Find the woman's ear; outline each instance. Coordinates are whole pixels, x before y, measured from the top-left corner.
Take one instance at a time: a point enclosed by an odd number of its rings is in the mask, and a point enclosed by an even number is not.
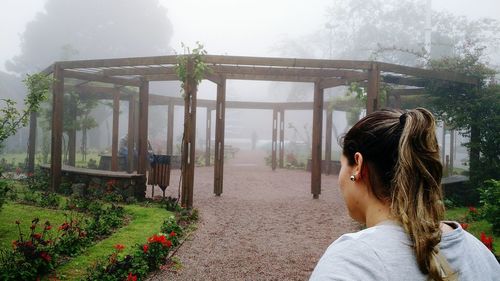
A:
[[[360,152],[356,152],[354,155],[354,161],[355,159],[354,167],[354,171],[357,176],[357,178],[361,178],[363,175],[362,176],[364,166],[363,165],[363,157],[361,153]]]

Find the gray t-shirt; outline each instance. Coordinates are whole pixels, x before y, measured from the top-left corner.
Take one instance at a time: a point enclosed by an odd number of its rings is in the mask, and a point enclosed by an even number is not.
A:
[[[380,224],[358,232],[343,235],[330,245],[316,266],[309,280],[427,280],[427,276],[419,270],[409,237],[401,226],[394,224]],[[500,280],[500,266],[493,254],[476,238],[462,229],[458,223],[453,223],[454,230],[444,234],[439,245],[442,253],[448,261],[452,269],[458,273],[458,280]]]

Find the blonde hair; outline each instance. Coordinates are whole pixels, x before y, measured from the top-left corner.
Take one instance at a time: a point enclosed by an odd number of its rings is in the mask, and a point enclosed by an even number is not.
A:
[[[437,246],[441,239],[440,223],[444,215],[443,196],[440,184],[442,176],[442,165],[439,159],[439,149],[435,133],[435,119],[429,111],[423,108],[419,108],[405,112],[391,109],[378,111],[368,115],[356,123],[343,138],[343,154],[347,157],[349,165],[354,165],[354,155],[357,151],[361,153],[369,171],[371,188],[375,196],[380,200],[389,200],[392,214],[401,224],[413,243],[414,250],[419,269],[433,280],[443,280],[442,272],[438,258],[439,250]]]

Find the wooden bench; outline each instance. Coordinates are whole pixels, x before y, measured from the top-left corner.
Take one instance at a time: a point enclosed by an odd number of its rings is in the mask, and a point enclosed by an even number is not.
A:
[[[165,197],[165,191],[169,184],[170,180],[171,160],[171,155],[153,155],[153,158],[150,166],[151,166],[148,177],[148,184],[152,186],[152,196],[154,199],[154,186],[157,185],[162,189],[163,193],[163,197]]]
[[[224,145],[224,155],[226,155],[230,154],[232,158],[234,158],[237,151],[238,152],[240,149],[239,148],[231,146],[232,145]]]
[[[129,173],[121,171],[109,171],[93,169],[72,167],[72,166],[63,165],[61,170],[63,177],[67,178],[70,183],[83,183],[88,187],[89,183],[99,181],[104,183],[112,180],[117,182],[115,183],[127,190],[128,190],[127,194],[133,196],[138,199],[145,199],[146,183],[145,175],[136,173]],[[50,170],[50,164],[43,164],[39,167],[48,174]]]

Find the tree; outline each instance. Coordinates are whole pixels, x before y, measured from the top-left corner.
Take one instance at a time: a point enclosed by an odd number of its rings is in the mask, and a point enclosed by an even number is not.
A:
[[[470,137],[470,142],[466,144],[470,152],[470,180],[474,187],[480,186],[487,179],[500,179],[500,88],[495,79],[497,72],[481,62],[482,48],[472,46],[461,55],[432,61],[429,67],[439,70],[449,70],[478,78],[479,84],[475,86],[464,84],[434,81],[427,86],[426,90],[432,97],[430,105],[434,113],[449,126],[454,129],[461,129],[464,135]]]
[[[4,106],[0,110],[0,148],[8,137],[16,133],[18,129],[26,125],[28,121],[30,113],[37,112],[42,102],[47,98],[48,92],[52,82],[51,78],[49,78],[42,74],[36,74],[32,75],[28,75],[24,81],[28,88],[29,92],[24,101],[25,109],[19,111],[16,106],[16,102],[10,99],[0,99],[0,101],[4,103]]]
[[[158,55],[170,52],[169,44],[172,33],[172,26],[166,15],[166,10],[158,4],[158,0],[145,0],[141,1],[129,0],[114,0],[102,1],[98,0],[80,1],[48,0],[45,6],[45,12],[39,13],[33,21],[28,24],[21,40],[21,54],[5,64],[8,70],[19,73],[32,72],[41,70],[62,57],[70,56],[76,59],[102,58]]]

